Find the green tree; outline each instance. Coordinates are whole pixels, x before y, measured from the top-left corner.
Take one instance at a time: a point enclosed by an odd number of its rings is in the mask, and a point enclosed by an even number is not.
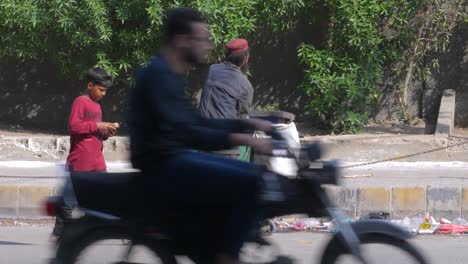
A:
[[[228,40],[254,32],[260,20],[267,22],[276,28],[288,28],[291,24],[291,17],[295,17],[296,11],[303,5],[302,0],[276,0],[272,1],[246,0],[136,0],[129,1],[112,0],[1,0],[0,5],[0,56],[9,56],[38,61],[51,61],[59,65],[66,74],[83,71],[93,65],[101,66],[109,71],[112,75],[121,79],[129,78],[132,69],[145,63],[160,43],[160,35],[164,11],[168,8],[182,6],[195,8],[205,14],[210,24],[214,42],[218,48],[214,54],[215,58],[221,54],[222,44]]]
[[[84,73],[89,67],[96,65],[105,68],[118,80],[129,80],[133,68],[143,65],[159,45],[163,14],[168,8],[182,6],[195,8],[205,14],[209,22],[217,48],[213,54],[213,60],[218,59],[222,54],[223,43],[239,36],[255,36],[257,30],[271,30],[282,31],[293,30],[298,20],[305,19],[312,23],[316,18],[311,10],[324,5],[331,13],[327,45],[317,46],[304,43],[298,47],[298,54],[305,71],[305,76],[301,87],[310,98],[310,103],[305,106],[306,110],[319,119],[335,133],[357,133],[367,119],[366,107],[380,97],[379,88],[383,82],[383,67],[391,67],[394,76],[400,76],[401,83],[395,87],[399,92],[399,99],[403,117],[409,119],[406,100],[408,91],[413,81],[426,78],[429,72],[438,65],[436,60],[427,62],[428,56],[435,52],[443,52],[448,46],[453,29],[463,21],[467,21],[466,0],[273,0],[133,0],[129,1],[115,0],[0,0],[0,58],[13,57],[22,60],[53,63],[63,70],[63,75],[74,76]]]
[[[413,80],[426,77],[430,70],[437,67],[437,60],[429,64],[423,63],[423,59],[432,52],[445,50],[450,41],[451,33],[463,16],[465,0],[390,0],[386,1],[370,0],[325,0],[324,2],[332,12],[329,33],[329,40],[325,48],[304,44],[299,49],[299,56],[307,74],[301,87],[311,98],[308,108],[312,114],[324,122],[335,133],[357,133],[367,120],[366,107],[379,97],[379,89],[384,77],[383,68],[390,66],[393,70],[392,75],[401,76],[401,84],[393,88],[401,91],[398,95],[403,118],[409,119],[406,100],[409,87]]]

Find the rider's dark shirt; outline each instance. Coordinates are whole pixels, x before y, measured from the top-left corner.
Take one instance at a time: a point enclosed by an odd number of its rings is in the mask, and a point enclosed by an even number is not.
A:
[[[152,58],[147,66],[138,72],[135,77],[135,84],[130,93],[128,123],[130,135],[131,155],[131,160],[134,167],[141,169],[148,165],[153,165],[163,158],[182,150],[195,149],[211,151],[232,148],[228,138],[229,133],[240,132],[247,128],[238,120],[220,120],[203,118],[193,107],[191,101],[185,93],[185,82],[183,76],[172,71],[164,58],[158,56]]]

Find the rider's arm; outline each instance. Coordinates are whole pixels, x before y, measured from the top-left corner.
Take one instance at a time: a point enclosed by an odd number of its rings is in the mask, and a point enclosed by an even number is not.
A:
[[[251,147],[255,149],[257,153],[263,154],[266,155],[270,155],[272,152],[273,147],[273,143],[271,139],[267,138],[255,138],[250,135],[244,134],[238,134],[234,133],[229,135],[229,139],[233,145],[246,145]]]
[[[251,133],[251,132],[256,129],[249,123],[242,120],[232,119],[213,119],[205,118],[198,114],[197,118],[200,124],[201,124],[206,127],[208,127],[214,129],[218,129],[230,131],[232,133]]]

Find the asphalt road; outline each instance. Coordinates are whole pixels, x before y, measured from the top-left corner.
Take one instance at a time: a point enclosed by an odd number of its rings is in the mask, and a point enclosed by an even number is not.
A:
[[[41,227],[0,227],[0,263],[19,264],[45,264],[50,259],[53,253],[53,248],[48,241],[49,235],[51,230],[51,226]],[[449,236],[426,235],[428,236],[419,236],[411,241],[417,248],[421,250],[431,263],[437,264],[442,263],[447,264],[468,263],[468,250],[466,250],[468,243],[468,236],[462,236],[455,237]],[[300,264],[313,263],[317,263],[323,249],[328,240],[329,235],[325,234],[309,233],[277,233],[270,238],[279,246],[279,252],[284,255],[290,255]],[[114,256],[117,256],[118,252],[125,249],[120,241],[109,241],[92,248],[85,256],[90,260],[82,263],[108,263],[104,261]],[[412,263],[403,258],[399,258],[402,256],[399,251],[392,250],[387,247],[372,247],[366,249],[367,255],[371,257],[372,263]],[[143,260],[148,260],[144,256],[149,255],[142,251],[135,254],[139,257],[143,256]],[[258,257],[265,259],[268,252],[264,250]],[[186,264],[191,262],[181,258],[181,263]],[[249,260],[256,260],[255,256],[249,255]],[[260,252],[248,247],[249,252]],[[357,263],[344,261],[339,263]],[[156,263],[150,261],[142,263]]]

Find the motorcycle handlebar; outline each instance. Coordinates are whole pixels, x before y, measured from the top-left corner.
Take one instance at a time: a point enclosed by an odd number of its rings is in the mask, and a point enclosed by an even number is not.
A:
[[[286,139],[275,129],[271,131],[266,133],[269,136],[274,140],[280,141],[284,141]]]
[[[300,152],[299,157],[301,159],[305,159],[311,161],[319,160],[321,157],[323,153],[322,148],[322,146],[320,142],[313,142],[315,143],[307,144],[307,145],[300,148]],[[273,130],[265,134],[271,137],[274,141],[277,141],[276,148],[287,149],[290,151],[294,151],[294,149],[292,149],[288,148],[287,140],[283,137],[283,135],[276,130]]]

